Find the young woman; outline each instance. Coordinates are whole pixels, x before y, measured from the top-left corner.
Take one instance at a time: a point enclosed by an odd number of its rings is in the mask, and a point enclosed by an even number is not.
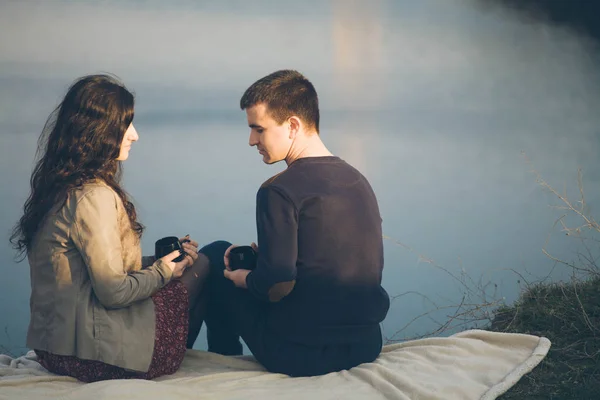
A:
[[[41,364],[51,372],[71,376],[86,382],[110,379],[136,378],[149,379],[174,372],[180,367],[187,345],[193,342],[198,329],[188,327],[202,325],[189,310],[197,305],[208,271],[196,262],[198,243],[192,240],[184,245],[186,257],[181,262],[173,262],[179,255],[178,250],[158,260],[141,255],[140,239],[144,228],[137,220],[135,208],[120,185],[120,164],[128,158],[132,144],[139,139],[132,122],[134,115],[134,97],[119,81],[108,75],[93,75],[80,78],[72,84],[62,102],[50,116],[41,135],[38,152],[41,156],[31,176],[31,193],[24,206],[24,214],[15,228],[11,240],[19,254],[28,256],[31,276],[31,316],[26,345],[35,350]]]

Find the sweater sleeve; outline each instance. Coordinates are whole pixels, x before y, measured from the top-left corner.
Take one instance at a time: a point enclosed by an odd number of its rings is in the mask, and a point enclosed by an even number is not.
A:
[[[99,301],[107,308],[120,308],[125,307],[136,301],[148,298],[170,281],[172,277],[172,271],[162,260],[158,260],[146,269],[130,273],[124,272],[119,226],[118,221],[117,199],[112,189],[100,187],[93,190],[84,195],[71,211],[73,222],[72,240],[80,253],[87,267],[93,290]]]
[[[298,250],[298,215],[296,207],[286,195],[272,186],[261,187],[257,195],[257,208],[256,212],[259,253],[256,268],[247,275],[246,281],[249,291],[260,299],[273,302],[278,301],[291,292],[295,284],[296,274],[296,266]]]

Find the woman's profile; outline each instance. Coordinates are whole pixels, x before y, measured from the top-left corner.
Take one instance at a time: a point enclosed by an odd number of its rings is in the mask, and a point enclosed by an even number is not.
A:
[[[109,75],[90,75],[78,79],[71,85],[62,101],[48,119],[40,137],[37,162],[31,176],[31,191],[11,239],[16,250],[29,260],[31,281],[31,317],[27,337],[27,347],[36,351],[41,364],[51,372],[71,376],[86,382],[108,379],[138,378],[149,379],[174,372],[179,368],[186,350],[194,340],[201,315],[189,311],[198,304],[207,273],[197,261],[197,243],[193,240],[183,244],[186,256],[182,261],[173,262],[180,254],[178,250],[161,258],[142,257],[140,239],[145,227],[138,221],[135,207],[120,184],[121,165],[129,156],[132,146],[139,138],[134,126],[134,96],[121,82]]]

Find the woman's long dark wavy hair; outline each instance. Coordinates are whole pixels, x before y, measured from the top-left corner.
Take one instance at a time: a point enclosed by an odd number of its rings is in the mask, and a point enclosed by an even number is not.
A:
[[[122,201],[134,231],[141,237],[144,227],[138,222],[135,208],[120,185],[122,171],[121,162],[117,160],[124,135],[134,117],[134,96],[115,78],[109,75],[90,75],[77,79],[69,88],[63,100],[48,118],[38,141],[37,157],[44,152],[37,162],[30,180],[31,192],[24,205],[24,213],[14,228],[10,240],[20,256],[29,252],[35,235],[48,213],[57,205],[64,205],[69,191],[82,185],[87,182],[98,179],[102,180],[116,192]]]

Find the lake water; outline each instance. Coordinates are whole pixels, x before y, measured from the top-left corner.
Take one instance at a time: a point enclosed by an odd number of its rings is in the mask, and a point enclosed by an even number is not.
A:
[[[379,200],[386,238],[384,286],[395,299],[383,327],[386,338],[403,339],[435,331],[469,290],[485,287],[486,299],[516,300],[524,279],[534,281],[552,273],[552,279],[565,279],[570,271],[558,267],[541,252],[546,243],[553,256],[574,260],[577,247],[552,225],[563,211],[554,209],[557,199],[539,186],[530,170],[535,167],[547,182],[577,199],[577,168],[583,169],[587,201],[592,214],[600,202],[600,112],[599,54],[592,43],[565,30],[518,19],[514,15],[477,6],[476,0],[332,1],[261,1],[240,1],[167,4],[159,1],[96,2],[4,2],[0,14],[0,225],[0,344],[16,352],[23,351],[29,315],[29,272],[27,262],[17,264],[7,239],[25,201],[38,136],[45,120],[76,76],[106,71],[117,74],[136,94],[136,127],[140,135],[125,165],[124,185],[135,200],[146,231],[143,241],[144,254],[149,254],[157,237],[190,234],[202,244],[218,239],[247,244],[255,239],[254,204],[256,191],[264,180],[283,169],[285,165],[265,166],[256,151],[249,147],[245,113],[238,109],[239,96],[255,80],[280,68],[297,68],[315,84],[320,97],[323,139],[332,152],[359,168],[371,182]],[[438,306],[450,308],[419,318]],[[205,338],[201,336],[195,347],[206,348]],[[459,283],[462,276],[469,289]]]

